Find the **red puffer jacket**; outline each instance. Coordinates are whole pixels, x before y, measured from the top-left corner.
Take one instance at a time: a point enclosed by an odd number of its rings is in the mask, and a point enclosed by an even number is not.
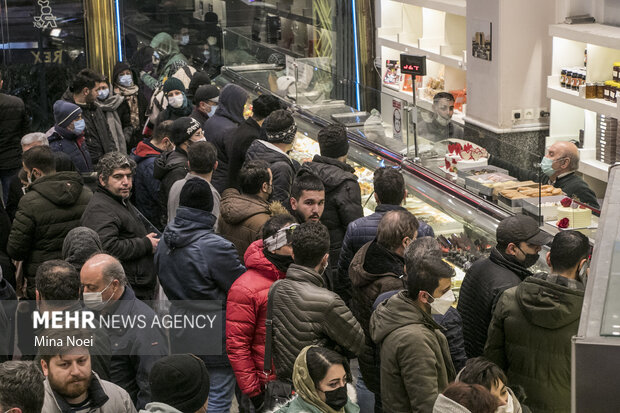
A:
[[[252,243],[248,248],[244,256],[247,271],[234,282],[228,293],[226,319],[226,347],[229,359],[236,376],[237,382],[243,392],[252,397],[258,395],[263,391],[265,383],[276,378],[275,374],[265,377],[263,370],[265,343],[265,323],[267,311],[267,300],[270,287],[276,280],[285,278],[285,273],[278,270],[263,254],[263,241],[259,240]]]

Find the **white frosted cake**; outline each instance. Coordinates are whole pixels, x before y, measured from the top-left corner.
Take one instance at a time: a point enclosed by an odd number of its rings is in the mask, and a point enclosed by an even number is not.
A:
[[[591,226],[592,218],[592,212],[590,209],[582,207],[574,208],[572,206],[566,207],[561,206],[557,208],[557,216],[558,222],[564,218],[568,218],[568,228],[586,228]]]
[[[455,173],[460,168],[471,168],[483,166],[488,166],[488,158],[483,156],[485,152],[480,148],[474,148],[471,144],[467,144],[464,146],[458,143],[448,145],[449,152],[445,155],[444,164],[446,171]]]

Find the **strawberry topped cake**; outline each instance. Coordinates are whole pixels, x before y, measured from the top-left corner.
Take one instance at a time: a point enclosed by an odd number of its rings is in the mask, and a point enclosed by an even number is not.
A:
[[[488,165],[488,160],[486,151],[479,147],[475,147],[469,143],[462,145],[460,143],[448,144],[448,152],[445,156],[444,161],[444,165],[442,165],[447,171],[455,173],[460,168],[469,168]]]

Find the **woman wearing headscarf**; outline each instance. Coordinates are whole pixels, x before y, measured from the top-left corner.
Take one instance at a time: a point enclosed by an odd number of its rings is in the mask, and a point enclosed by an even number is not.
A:
[[[136,146],[142,139],[142,129],[144,125],[146,110],[149,103],[141,91],[139,85],[139,79],[135,72],[131,70],[130,66],[124,62],[117,62],[113,70],[112,82],[114,95],[118,95],[123,96],[124,100],[117,110],[122,124],[127,146],[130,149]]]
[[[96,103],[103,111],[115,145],[116,150],[126,154],[127,152],[127,144],[123,130],[126,125],[122,124],[118,111],[119,108],[124,101],[123,96],[111,94],[109,82],[106,81],[106,88],[99,89]]]
[[[293,373],[293,384],[296,394],[294,398],[273,412],[274,413],[358,413],[360,408],[350,397],[348,393],[349,388],[354,395],[353,387],[348,385],[351,379],[349,364],[345,357],[334,351],[323,347],[315,346],[307,346],[300,353],[295,361]]]

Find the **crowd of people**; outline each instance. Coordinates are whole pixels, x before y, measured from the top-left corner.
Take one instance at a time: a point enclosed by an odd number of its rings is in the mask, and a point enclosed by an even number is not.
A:
[[[347,161],[349,146],[345,127],[329,125],[318,131],[320,153],[302,165],[289,156],[297,131],[295,119],[277,97],[261,95],[251,101],[253,114],[246,119],[243,112],[250,95],[234,83],[219,90],[203,72],[190,68],[166,36],[154,39],[153,63],[159,58],[159,68],[147,73],[120,61],[109,80],[89,68],[78,72],[64,96],[53,105],[55,124],[47,133],[30,133],[18,99],[0,96],[12,105],[11,118],[2,120],[2,189],[0,268],[0,412],[229,412],[235,398],[242,412],[543,412],[570,412],[571,338],[577,332],[587,275],[588,239],[577,231],[563,231],[552,237],[540,230],[535,220],[518,214],[499,222],[492,254],[475,262],[464,277],[456,308],[452,285],[455,269],[444,260],[432,227],[401,206],[408,195],[401,171],[388,167],[376,169],[373,179],[376,212],[364,218],[358,177]],[[169,313],[187,316],[201,311],[175,302],[221,301],[221,334],[214,342],[213,331],[154,328],[97,328],[91,345],[53,345],[55,336],[69,332],[46,331],[48,341],[34,345],[42,332],[31,329],[33,312],[72,311],[156,319],[159,303],[170,302]],[[222,345],[218,353],[184,354],[187,343]],[[543,246],[549,244],[548,272],[530,272]],[[78,330],[69,333],[85,341],[90,335]]]

